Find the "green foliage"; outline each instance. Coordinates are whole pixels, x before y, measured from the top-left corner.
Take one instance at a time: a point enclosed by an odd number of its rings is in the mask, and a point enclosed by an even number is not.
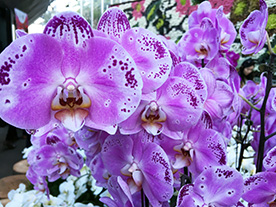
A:
[[[77,202],[83,203],[84,204],[93,203],[93,205],[97,205],[103,207],[103,202],[102,204],[99,200],[99,196],[95,196],[93,192],[88,188],[88,190],[79,197],[76,201]]]
[[[48,182],[48,187],[50,191],[50,194],[54,196],[58,196],[60,193],[59,188],[60,184],[64,182],[66,180],[64,180],[60,178],[61,179],[59,179],[54,182]]]
[[[159,0],[158,1],[154,1],[150,3],[150,5],[146,8],[145,12],[147,21],[153,21],[156,16],[156,10],[160,7],[161,1]]]
[[[194,5],[202,3],[204,0],[192,0],[192,4]]]
[[[266,28],[266,29],[270,30],[268,29],[276,29],[276,14],[271,14],[268,16],[268,20]]]
[[[237,15],[242,15],[243,14],[246,7],[247,6],[245,2],[242,1],[238,3],[234,11],[234,14]]]
[[[180,0],[181,5],[185,6],[184,5],[186,4],[186,0]]]

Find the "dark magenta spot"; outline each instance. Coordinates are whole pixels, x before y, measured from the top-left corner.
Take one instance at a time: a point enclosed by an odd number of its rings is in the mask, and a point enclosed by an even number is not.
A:
[[[113,61],[112,65],[115,66],[117,65],[117,60],[116,59],[114,60]]]
[[[7,104],[11,102],[9,101],[11,100],[7,99],[5,100],[5,104]]]
[[[17,53],[15,56],[16,59],[19,59],[19,55]]]
[[[28,49],[27,48],[25,44],[22,48],[22,52],[24,52]]]

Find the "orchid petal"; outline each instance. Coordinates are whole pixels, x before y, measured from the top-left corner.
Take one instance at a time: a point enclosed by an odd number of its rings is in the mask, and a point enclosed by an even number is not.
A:
[[[141,100],[140,104],[139,105],[135,111],[128,119],[124,121],[119,124],[121,134],[133,134],[137,133],[143,129],[141,125],[142,123],[141,117],[141,113],[144,109],[145,107],[148,103],[148,101]]]
[[[57,41],[43,34],[34,34],[30,35],[26,35],[16,40],[1,54],[0,61],[0,93],[1,99],[0,116],[7,122],[19,128],[33,129],[41,127],[49,122],[51,117],[51,102],[55,94],[57,86],[64,81],[64,78],[60,71],[63,54],[62,50]]]
[[[25,32],[25,31],[21,29],[18,29],[14,32],[16,33],[16,37],[19,38],[28,34],[28,33]]]
[[[71,131],[75,132],[82,128],[84,124],[84,119],[88,116],[89,112],[87,110],[79,108],[80,109],[72,110],[62,110],[58,111],[55,115],[55,118],[61,121],[64,127],[71,130]]]
[[[78,14],[74,12],[66,11],[67,12],[62,12],[56,15],[51,19],[50,19],[45,28],[43,33],[59,41],[63,48],[65,53],[62,67],[61,69],[63,74],[66,78],[71,77],[75,77],[78,75],[80,68],[80,64],[79,59],[81,55],[79,51],[86,46],[85,41],[93,37],[92,29],[88,22],[82,17]]]
[[[113,7],[105,11],[105,12],[101,17],[98,24],[97,29],[98,30],[103,32],[107,34],[112,38],[112,37],[115,39],[120,39],[126,30],[129,30],[131,27],[126,15],[125,14],[123,11],[118,8],[114,7]]]
[[[266,204],[275,200],[276,188],[275,190],[276,182],[276,173],[274,172],[260,172],[256,174],[246,179],[245,179],[244,183],[245,187],[244,191],[245,191],[242,197],[245,201],[256,204]]]
[[[161,86],[165,82],[169,75],[171,69],[172,63],[169,50],[166,48],[162,41],[159,40],[157,36],[153,33],[145,29],[141,28],[133,28],[126,31],[122,38],[122,45],[133,58],[142,77],[144,85],[143,89],[143,93],[149,93],[155,90]]]
[[[198,177],[195,181],[193,191],[204,198],[204,202],[208,204],[212,204],[215,206],[231,206],[237,204],[243,192],[243,179],[241,174],[236,170],[227,166],[222,166],[218,167],[214,167],[204,170]]]
[[[195,204],[191,196],[190,195],[193,190],[194,185],[192,184],[187,184],[183,186],[179,191],[179,193],[177,199],[177,205],[175,206],[180,207],[184,207],[188,206],[191,207],[195,207]]]
[[[162,108],[165,113],[167,118],[165,123],[167,128],[173,131],[181,131],[185,129],[189,128],[197,123],[200,118],[202,111],[203,104],[203,100],[201,99],[200,94],[197,94],[198,91],[194,87],[194,83],[179,77],[170,77],[157,91],[157,102]]]
[[[139,164],[139,168],[140,168],[144,176],[143,188],[145,193],[151,202],[155,200],[162,201],[166,201],[172,197],[173,191],[173,177],[171,169],[168,158],[166,154],[161,147],[153,143],[148,143],[141,160]],[[160,189],[157,191],[154,189]]]
[[[266,170],[269,171],[275,172],[276,170],[276,147],[273,147],[267,154],[263,161],[263,165]]]
[[[87,47],[85,51],[85,55],[80,60],[82,66],[79,74],[76,78],[77,82],[81,83],[85,93],[91,98],[91,105],[89,109],[90,113],[86,119],[86,125],[92,128],[100,129],[104,129],[107,127],[111,127],[127,119],[137,108],[141,98],[142,79],[139,73],[136,69],[135,63],[125,50],[115,42],[108,39],[97,37],[95,37],[87,41]]]
[[[190,171],[196,176],[199,174],[203,171],[204,167],[212,166],[225,165],[226,163],[226,149],[223,137],[219,133],[214,130],[210,129],[206,129],[201,125],[197,125],[196,127],[192,128],[189,132],[187,136],[189,141],[190,139],[193,144],[193,148],[192,146],[193,151],[190,152],[193,161],[190,166]]]
[[[121,171],[119,170],[123,169],[126,164],[132,163],[132,153],[133,143],[132,139],[128,136],[116,135],[112,136],[109,136],[105,141],[102,147],[102,159],[105,166],[111,174],[117,175],[121,175]],[[109,164],[112,163],[112,165]],[[115,160],[116,162],[113,161]]]

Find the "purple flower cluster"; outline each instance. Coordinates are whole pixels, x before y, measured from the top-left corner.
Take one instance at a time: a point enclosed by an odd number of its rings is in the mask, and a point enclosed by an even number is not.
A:
[[[29,168],[27,176],[37,189],[48,192],[47,184],[60,178],[64,179],[70,174],[78,177],[84,162],[89,168],[98,185],[107,188],[112,198],[104,197],[100,200],[109,206],[120,207],[144,206],[146,198],[153,207],[168,206],[175,189],[179,191],[176,206],[243,206],[239,201],[242,195],[244,187],[241,174],[234,169],[226,166],[227,158],[226,148],[231,136],[231,130],[236,123],[241,111],[248,110],[239,97],[239,93],[244,93],[246,97],[254,94],[251,100],[261,103],[262,86],[250,87],[248,83],[240,92],[240,79],[234,67],[237,60],[230,47],[237,35],[233,25],[223,13],[223,8],[213,9],[208,1],[204,1],[189,17],[189,28],[177,45],[142,28],[131,28],[126,16],[119,8],[112,8],[106,11],[99,21],[97,29],[93,29],[83,17],[73,12],[63,12],[53,17],[46,26],[43,34],[25,34],[18,31],[18,37],[0,56],[0,107],[1,118],[17,127],[26,129],[32,133],[32,142],[34,147],[28,156]],[[260,177],[245,181],[244,199],[253,203],[256,202],[247,198],[252,190],[258,192],[257,186],[251,187],[255,181],[259,183],[260,188],[273,178],[273,172],[268,172]],[[271,171],[275,171],[275,149],[267,153],[264,166]],[[271,113],[276,111],[274,95],[271,99]],[[272,202],[272,198],[262,195],[259,200]],[[182,185],[180,179],[186,177],[190,184]],[[266,7],[261,0],[261,14],[265,12]],[[85,161],[77,150],[85,150]],[[259,35],[263,38],[263,24],[260,23],[262,31]],[[269,128],[274,124],[267,121]],[[270,189],[275,194],[275,187]]]

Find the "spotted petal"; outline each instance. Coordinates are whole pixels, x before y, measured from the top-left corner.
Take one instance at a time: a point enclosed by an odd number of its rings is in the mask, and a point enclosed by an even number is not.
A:
[[[143,183],[143,189],[145,193],[149,200],[152,204],[166,201],[170,199],[173,193],[173,177],[171,169],[168,158],[166,154],[161,147],[156,144],[152,143],[147,143],[147,147],[143,153],[143,155],[139,164],[139,168],[140,168],[146,180]]]
[[[20,128],[27,128],[29,129],[38,128],[48,123],[51,117],[51,101],[55,94],[57,86],[64,81],[64,78],[60,71],[63,58],[63,52],[58,42],[54,39],[44,34],[33,34],[23,36],[14,41],[0,56],[0,106],[0,116],[7,122]]]
[[[109,130],[111,133],[115,133],[116,127],[112,132],[108,129],[125,120],[136,110],[141,98],[141,91],[143,84],[139,73],[133,60],[123,48],[114,41],[99,37],[95,37],[87,41],[87,46],[80,60],[81,64],[81,69],[79,74],[76,78],[77,82],[82,84],[84,91],[91,99],[91,105],[89,109],[90,113],[86,119],[86,125],[92,128],[105,130]]]
[[[263,161],[263,166],[267,169],[265,170],[270,171],[275,172],[276,170],[276,147],[273,147],[267,154]]]
[[[126,31],[122,38],[122,45],[133,58],[136,64],[138,69],[141,73],[144,85],[143,89],[143,93],[148,93],[152,92],[161,86],[165,82],[169,75],[171,69],[172,63],[169,50],[166,47],[158,38],[155,34],[145,29],[141,28],[133,28]]]
[[[276,187],[276,173],[274,172],[260,172],[248,178],[244,181],[245,188],[244,191],[245,191],[242,197],[245,201],[256,204],[266,204],[275,200],[276,190],[275,185]]]
[[[195,181],[193,191],[204,198],[204,202],[212,206],[231,206],[237,204],[243,192],[243,180],[242,176],[239,172],[234,169],[227,166],[222,166],[218,167],[214,167],[204,170]]]
[[[120,39],[125,31],[131,28],[128,20],[127,17],[123,11],[118,8],[114,7],[113,7],[109,9],[101,16],[101,17],[98,24],[97,30],[104,32],[106,34],[107,34],[112,38],[116,39],[116,40]]]
[[[51,19],[49,21],[45,27],[44,34],[56,39],[62,46],[64,50],[64,54],[63,67],[61,68],[62,72],[66,78],[72,76],[70,77],[75,77],[79,72],[80,68],[80,64],[79,59],[81,55],[79,52],[82,48],[86,46],[86,40],[87,40],[93,37],[92,29],[88,22],[82,17],[78,14],[70,11],[65,11],[67,12],[62,12],[56,15]]]

